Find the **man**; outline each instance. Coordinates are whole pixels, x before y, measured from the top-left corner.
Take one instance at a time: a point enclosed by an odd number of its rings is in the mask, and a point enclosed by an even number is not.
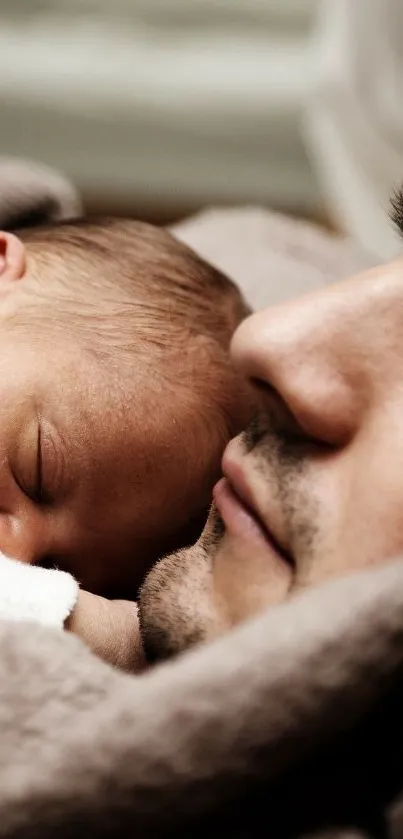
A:
[[[261,396],[261,412],[245,433],[228,444],[222,463],[224,477],[214,489],[215,509],[204,537],[196,547],[159,562],[146,581],[141,599],[144,638],[151,657],[157,658],[184,650],[190,641],[211,637],[274,604],[331,577],[386,561],[403,550],[402,486],[403,342],[403,266],[399,260],[287,304],[254,314],[239,327],[232,342],[233,359]],[[395,218],[403,228],[402,195],[395,201]]]

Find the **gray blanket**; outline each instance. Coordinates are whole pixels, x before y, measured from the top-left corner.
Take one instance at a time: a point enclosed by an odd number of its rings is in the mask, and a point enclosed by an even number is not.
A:
[[[336,581],[271,610],[221,639],[139,677],[125,676],[94,658],[77,640],[64,634],[18,625],[0,626],[0,837],[27,839],[54,837],[219,837],[287,837],[354,832],[369,836],[403,836],[403,821],[399,807],[403,779],[401,710],[403,662],[403,566],[401,562]]]

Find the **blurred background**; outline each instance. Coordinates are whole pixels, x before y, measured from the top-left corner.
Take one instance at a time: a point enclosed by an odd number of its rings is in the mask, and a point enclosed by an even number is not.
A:
[[[403,158],[400,53],[403,18],[399,0],[186,0],[0,0],[0,154],[31,157],[61,169],[78,185],[89,212],[127,214],[158,222],[170,222],[208,205],[256,204],[307,217],[351,235],[365,248],[382,257],[397,251],[396,237],[385,219],[389,195],[403,175]]]

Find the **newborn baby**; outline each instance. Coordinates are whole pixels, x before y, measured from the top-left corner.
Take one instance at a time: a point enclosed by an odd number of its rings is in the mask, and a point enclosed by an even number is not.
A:
[[[72,574],[86,590],[112,597],[134,598],[146,570],[163,553],[195,540],[202,525],[226,441],[244,426],[250,412],[247,396],[240,398],[243,385],[231,368],[227,351],[232,332],[247,311],[236,286],[164,231],[138,222],[123,220],[69,222],[27,229],[20,234],[0,233],[0,508],[0,549],[8,556],[26,563],[59,568]]]

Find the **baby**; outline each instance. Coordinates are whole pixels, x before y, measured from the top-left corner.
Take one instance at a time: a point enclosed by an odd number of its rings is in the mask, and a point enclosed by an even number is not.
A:
[[[231,368],[227,350],[233,330],[248,311],[238,291],[232,283],[163,230],[139,222],[124,220],[81,221],[33,227],[16,234],[0,232],[0,550],[23,563],[59,568],[72,574],[84,589],[111,597],[134,598],[145,571],[160,555],[195,540],[201,528],[226,441],[243,427],[249,416],[249,402],[242,383]]]

